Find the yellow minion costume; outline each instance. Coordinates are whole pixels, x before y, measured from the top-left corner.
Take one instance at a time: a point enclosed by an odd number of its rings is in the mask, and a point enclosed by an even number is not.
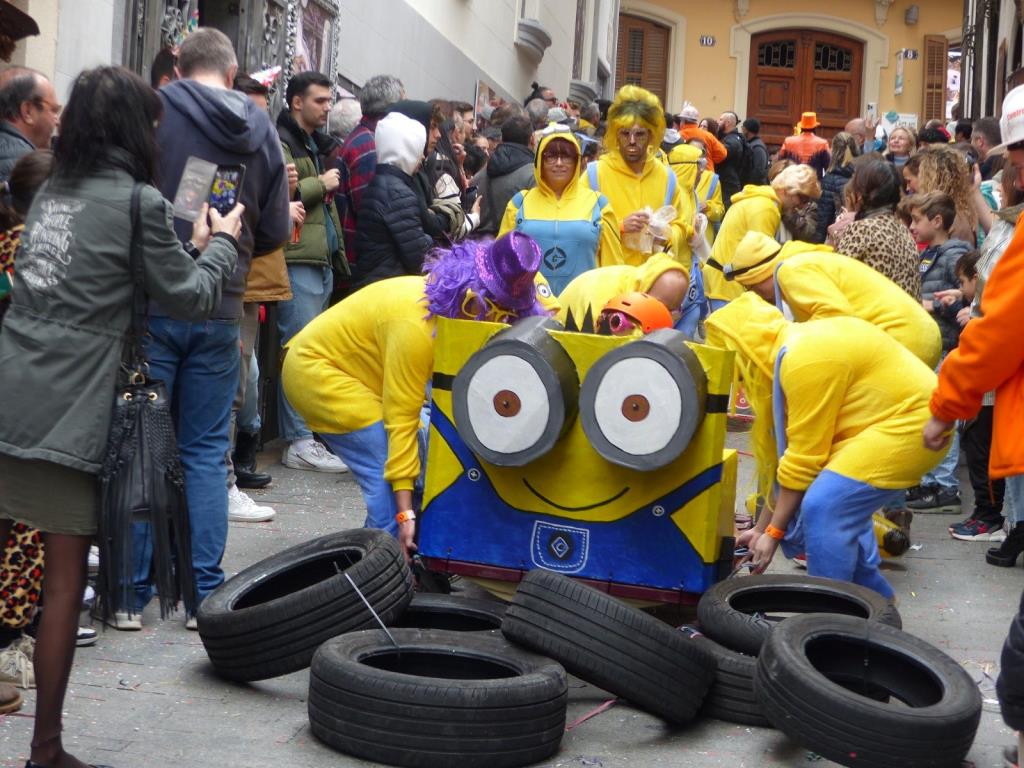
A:
[[[773,302],[784,313],[788,310],[797,322],[840,316],[857,317],[881,329],[932,369],[937,365],[941,351],[941,337],[937,325],[921,305],[888,278],[861,262],[833,251],[832,247],[791,241],[780,246],[774,239],[759,232],[750,232],[741,240],[730,263],[723,265],[725,277]]]
[[[705,290],[713,310],[742,295],[742,287],[726,280],[720,269],[715,266],[731,262],[735,251],[740,242],[749,231],[757,231],[773,238],[781,222],[781,206],[777,195],[771,186],[746,185],[741,191],[733,195],[732,203],[725,215],[714,241],[711,258],[703,268]]]
[[[560,293],[574,277],[596,267],[623,263],[618,222],[607,198],[587,187],[580,179],[580,146],[571,130],[544,130],[536,153],[534,173],[537,187],[515,193],[507,206],[500,227],[499,236],[514,230],[530,236],[540,245],[543,255],[540,271],[556,294]],[[543,173],[544,152],[554,142],[566,142],[576,154],[576,161],[571,179],[559,196],[546,182]]]
[[[287,344],[281,382],[290,403],[348,466],[360,484],[367,506],[366,526],[397,532],[394,493],[412,490],[421,470],[418,441],[422,410],[433,365],[435,326],[438,316],[485,319],[500,322],[533,315],[548,315],[538,300],[534,279],[541,255],[538,246],[525,236],[516,233],[486,245],[479,243],[461,244],[436,256],[427,276],[406,276],[382,280],[364,287],[317,317]]]
[[[768,409],[763,401],[755,406],[757,421],[771,423],[779,456],[776,476],[779,486],[802,495],[798,513],[788,524],[781,544],[788,557],[806,551],[809,574],[857,582],[891,598],[893,591],[878,570],[879,554],[872,526],[872,512],[895,501],[942,457],[924,448],[919,435],[929,416],[927,400],[937,381],[933,371],[879,328],[855,317],[831,317],[806,323],[788,323],[778,309],[749,292],[711,315],[706,322],[708,343],[734,351],[746,382],[758,381],[757,389],[771,391]],[[758,521],[760,531],[769,521]]]
[[[668,155],[668,162],[670,168],[676,176],[680,189],[680,201],[683,207],[681,212],[685,220],[692,222],[698,210],[698,202],[696,189],[700,171],[699,164],[701,153],[699,149],[688,144],[679,144],[672,148]]]
[[[614,297],[631,292],[649,293],[660,276],[669,271],[685,273],[685,268],[673,259],[663,254],[656,254],[639,266],[623,265],[599,268],[585,273],[574,279],[558,297],[560,306],[557,319],[567,330],[589,333],[595,332],[602,308]]]
[[[701,175],[696,188],[698,201],[707,204],[704,212],[708,219],[709,224],[705,234],[709,244],[713,246],[716,236],[717,229],[720,225],[725,214],[725,210],[719,176],[711,170],[704,170]]]
[[[606,152],[600,159],[588,165],[586,177],[588,186],[606,196],[620,222],[633,213],[648,207],[653,210],[669,205],[676,209],[677,217],[672,221],[668,247],[671,255],[688,269],[690,264],[689,240],[693,233],[692,218],[686,219],[687,204],[683,202],[682,195],[689,191],[681,189],[675,174],[671,172],[666,164],[655,157],[659,141],[665,130],[664,112],[658,97],[639,86],[622,86],[608,112],[608,125],[605,137]],[[618,130],[627,130],[635,126],[647,129],[650,133],[647,158],[640,173],[634,172],[621,155],[617,141]],[[626,264],[638,266],[652,255],[623,247],[623,259]]]

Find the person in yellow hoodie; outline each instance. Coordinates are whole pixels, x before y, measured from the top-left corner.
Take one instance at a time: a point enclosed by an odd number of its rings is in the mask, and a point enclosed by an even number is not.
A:
[[[595,267],[623,263],[618,223],[607,197],[588,188],[580,179],[581,153],[578,141],[568,128],[553,124],[542,131],[535,158],[535,188],[518,191],[507,205],[499,230],[499,237],[512,230],[528,235],[538,243],[543,255],[540,271],[556,294],[560,293],[575,277]]]
[[[725,208],[722,196],[722,191],[719,177],[710,166],[707,149],[700,139],[695,138],[687,142],[702,153],[699,163],[700,173],[696,186],[696,191],[698,202],[698,211],[705,214],[708,220],[708,226],[705,233],[709,246],[713,246],[716,235],[725,214]]]
[[[676,215],[664,233],[664,248],[678,261],[688,267],[690,263],[689,241],[693,230],[693,221],[685,217],[686,206],[682,201],[683,191],[667,165],[654,157],[665,130],[664,112],[658,97],[639,86],[627,85],[620,89],[608,112],[608,125],[604,140],[607,152],[598,160],[588,164],[586,177],[588,186],[608,198],[619,220],[623,237],[623,254],[625,264],[639,266],[653,254],[626,246],[630,235],[638,235],[646,230],[651,220],[647,208],[654,212],[665,206],[675,207]],[[661,250],[660,242],[655,240],[655,247]]]
[[[919,435],[929,417],[928,398],[937,381],[934,372],[886,333],[858,317],[831,317],[804,323],[788,323],[778,309],[749,292],[711,315],[707,321],[708,344],[734,351],[745,381],[758,380],[771,391],[770,408],[756,412],[756,419],[772,422],[778,458],[775,505],[767,505],[755,527],[739,535],[736,545],[748,547],[757,573],[765,571],[780,543],[789,558],[806,551],[808,574],[859,583],[891,599],[894,591],[878,570],[880,558],[871,518],[878,508],[899,501],[920,476],[938,463],[942,454],[923,448]]]
[[[786,168],[774,178],[770,184],[761,186],[747,185],[732,197],[732,204],[726,213],[714,243],[711,257],[703,269],[706,294],[714,310],[742,294],[742,287],[725,279],[721,271],[721,265],[730,262],[739,243],[748,231],[757,231],[774,238],[781,225],[783,213],[800,207],[812,199],[819,199],[821,191],[816,172],[808,166],[793,165]]]
[[[664,254],[657,254],[640,266],[622,265],[598,268],[584,273],[573,280],[558,297],[559,308],[557,319],[569,331],[591,333],[596,332],[601,312],[608,302],[620,295],[632,292],[645,293],[661,301],[676,319],[686,296],[689,282],[685,268],[675,260]]]
[[[317,317],[288,343],[281,378],[287,399],[334,452],[342,458],[358,481],[367,506],[366,526],[384,529],[397,536],[407,555],[414,550],[415,518],[412,489],[420,475],[418,438],[425,395],[432,371],[435,322],[437,316],[507,322],[526,316],[548,314],[539,302],[534,280],[542,256],[539,247],[528,236],[516,232],[490,243],[468,241],[436,254],[426,266],[427,275],[394,277],[367,285]]]
[[[785,315],[799,322],[837,316],[858,317],[878,327],[933,369],[937,366],[942,348],[938,326],[922,306],[891,280],[856,259],[837,253],[829,246],[793,241],[780,245],[776,240],[760,232],[750,231],[740,242],[730,262],[723,265],[723,276],[776,306]]]

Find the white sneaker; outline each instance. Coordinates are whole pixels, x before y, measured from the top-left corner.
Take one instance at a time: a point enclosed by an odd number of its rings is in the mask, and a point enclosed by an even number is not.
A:
[[[91,545],[88,556],[88,574],[94,574],[98,573],[100,564],[99,557],[99,548],[95,545]]]
[[[348,467],[336,456],[329,451],[324,445],[312,438],[308,438],[292,442],[285,451],[282,458],[283,465],[290,468],[331,473],[343,473],[348,471]]]
[[[33,662],[22,650],[19,643],[14,643],[0,652],[0,681],[11,683],[21,688],[26,689],[35,688]]]
[[[233,485],[228,492],[228,520],[235,522],[263,522],[273,520],[276,514],[275,510],[271,507],[258,505],[251,497],[238,489],[237,485]]]
[[[18,648],[30,661],[34,661],[34,653],[35,639],[31,636],[27,634],[23,634],[20,638],[13,643],[12,646]]]
[[[197,617],[191,616],[186,619],[185,628],[190,631],[198,631],[198,626]]]

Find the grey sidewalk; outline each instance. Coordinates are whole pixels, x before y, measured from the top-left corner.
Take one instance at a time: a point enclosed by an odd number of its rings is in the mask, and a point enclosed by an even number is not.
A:
[[[79,650],[66,703],[65,743],[80,758],[121,768],[320,768],[368,764],[331,751],[310,736],[306,715],[307,672],[247,685],[229,684],[214,677],[197,634],[184,630],[182,616],[161,623],[152,605],[141,633],[102,631],[96,647]],[[923,545],[886,570],[899,596],[904,628],[948,652],[979,682],[986,704],[981,727],[970,758],[978,768],[1001,768],[1001,749],[1014,738],[1000,719],[993,689],[1001,646],[1024,585],[1022,568],[1000,569],[984,564],[984,551],[990,544],[953,541],[945,530],[952,516],[918,516],[913,525],[914,543]],[[777,732],[705,720],[683,730],[672,730],[657,719],[620,703],[567,732],[559,754],[545,765],[614,768],[633,766],[752,768],[763,766],[809,766],[812,756]],[[361,526],[364,512],[357,486],[348,475],[320,475],[284,469],[278,462],[279,450],[260,456],[276,479],[269,490],[252,494],[257,501],[274,505],[279,517],[270,524],[232,524],[224,567],[229,574],[290,545],[335,530]],[[35,695],[29,691],[21,714],[0,718],[0,766],[22,766],[27,757]],[[576,720],[610,698],[603,692],[573,679],[570,696],[569,722]],[[751,459],[741,461],[740,497],[749,489]],[[771,570],[784,573],[795,569],[780,556]],[[730,435],[730,443],[741,446],[745,436]],[[812,764],[823,768],[834,764],[819,759]]]

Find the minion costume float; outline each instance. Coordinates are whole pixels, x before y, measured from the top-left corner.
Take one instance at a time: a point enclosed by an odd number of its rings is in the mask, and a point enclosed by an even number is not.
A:
[[[729,352],[689,343],[681,332],[659,329],[641,338],[565,332],[555,321],[529,317],[512,327],[441,319],[437,322],[429,447],[418,549],[431,570],[474,577],[498,595],[509,596],[526,571],[539,567],[586,580],[619,597],[656,602],[689,602],[732,570],[736,451],[724,451],[725,415],[733,365]],[[587,308],[594,327],[606,302]],[[629,309],[630,299],[612,305],[612,311]],[[622,267],[587,272],[582,278]]]
[[[366,525],[395,533],[408,553],[412,547],[416,516],[412,509],[412,492],[420,473],[418,438],[422,409],[434,363],[435,327],[442,317],[489,321],[480,325],[492,333],[508,321],[550,314],[541,304],[535,278],[542,254],[535,242],[515,232],[492,243],[466,243],[438,253],[426,264],[427,275],[391,278],[368,285],[317,317],[289,342],[281,376],[287,398],[308,423],[347,464],[360,485],[367,507]]]
[[[771,425],[778,457],[776,479],[779,486],[774,510],[766,508],[754,528],[740,534],[736,544],[749,546],[756,572],[766,569],[780,543],[789,558],[806,551],[809,574],[859,583],[891,598],[894,591],[878,570],[880,558],[871,518],[876,509],[899,500],[905,491],[940,460],[942,456],[921,446],[920,433],[929,416],[928,397],[937,380],[932,370],[883,331],[856,317],[831,317],[804,323],[788,323],[779,310],[753,294],[744,294],[707,319],[708,344],[734,351],[745,383],[771,396],[755,405],[756,422]],[[760,467],[767,459],[754,443]]]
[[[681,188],[675,175],[654,156],[665,130],[664,110],[656,95],[638,86],[627,85],[620,89],[608,112],[608,123],[605,139],[606,154],[587,166],[586,180],[589,187],[607,197],[620,223],[623,236],[623,262],[637,267],[653,254],[629,247],[627,237],[644,231],[650,219],[644,208],[655,211],[665,206],[675,207],[676,215],[669,225],[664,247],[675,259],[688,268],[690,263],[689,241],[693,233],[692,215],[686,219],[687,206],[681,196],[690,192]]]
[[[561,292],[573,278],[596,267],[623,263],[618,222],[606,197],[590,189],[580,181],[581,153],[579,144],[573,133],[563,126],[553,125],[543,131],[535,158],[535,188],[516,192],[507,206],[499,231],[499,236],[513,230],[528,235],[538,243],[543,255],[540,271],[556,294]]]
[[[881,273],[857,260],[834,252],[832,247],[793,241],[780,245],[771,237],[752,230],[739,243],[731,262],[723,265],[724,277],[761,297],[798,322],[839,316],[857,317],[879,328],[933,369],[937,366],[941,351],[941,334],[934,320],[917,301]]]

